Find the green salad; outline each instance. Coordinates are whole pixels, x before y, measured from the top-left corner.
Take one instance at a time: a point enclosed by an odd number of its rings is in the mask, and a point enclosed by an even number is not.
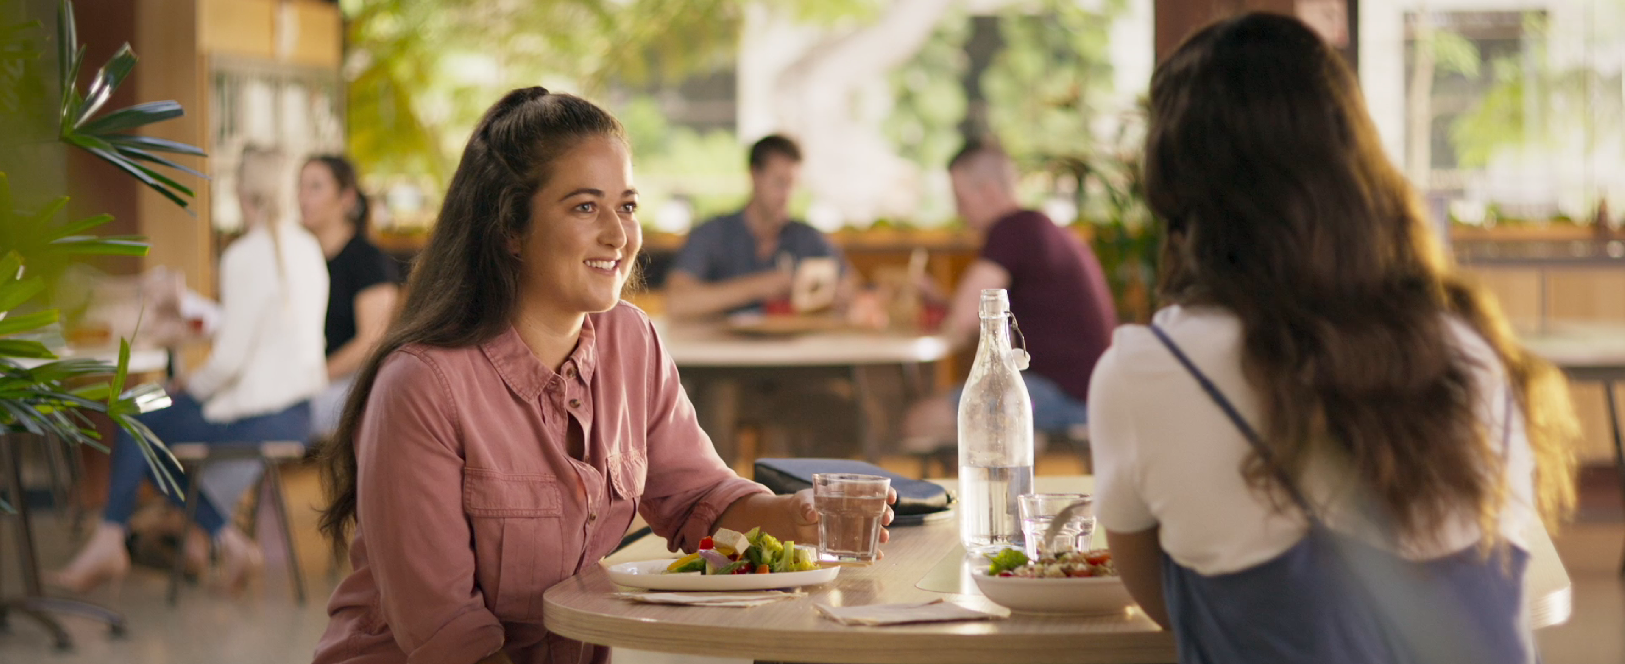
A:
[[[698,573],[708,575],[747,574],[760,574],[809,571],[818,568],[815,551],[810,547],[798,546],[792,541],[782,542],[756,527],[746,533],[720,528],[715,535],[701,539],[697,551],[673,562],[666,568],[666,573]]]

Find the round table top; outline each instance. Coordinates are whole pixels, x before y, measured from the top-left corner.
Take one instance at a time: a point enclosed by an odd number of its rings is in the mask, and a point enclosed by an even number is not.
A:
[[[657,320],[656,325],[667,351],[679,367],[752,368],[915,364],[940,360],[950,355],[951,349],[944,338],[933,335],[842,329],[776,336],[747,336],[730,332],[721,324],[692,323]]]
[[[982,596],[944,594],[920,589],[916,584],[946,556],[961,556],[955,519],[894,530],[883,560],[868,568],[846,567],[833,583],[803,589],[807,596],[748,609],[647,605],[609,597],[617,589],[600,566],[563,582],[546,591],[545,627],[575,640],[636,649],[772,661],[947,664],[1009,661],[1032,662],[1169,662],[1176,659],[1172,637],[1138,612],[1101,616],[1043,616],[1016,614],[1004,620],[877,627],[844,626],[821,617],[811,603],[843,606],[916,602],[947,598],[970,608],[1003,611]]]
[[[958,541],[957,520],[950,519],[894,529],[883,560],[869,567],[846,567],[833,583],[804,589],[806,596],[748,609],[641,604],[610,596],[621,590],[600,565],[551,587],[544,595],[546,628],[566,637],[595,644],[652,651],[771,661],[889,664],[986,664],[990,662],[1077,663],[1171,662],[1177,659],[1173,639],[1136,609],[1122,614],[1082,616],[1014,614],[1004,620],[877,627],[845,626],[821,617],[811,603],[845,606],[948,600],[976,609],[1003,611],[976,591],[974,585],[941,578],[964,555]],[[1525,581],[1532,625],[1539,627],[1565,621],[1570,610],[1569,580],[1545,531],[1537,526],[1531,534],[1531,565]],[[613,557],[617,562],[667,557],[660,538],[649,536]],[[1035,484],[1039,491],[1091,491],[1092,477],[1038,477]],[[961,594],[925,590],[957,586]]]

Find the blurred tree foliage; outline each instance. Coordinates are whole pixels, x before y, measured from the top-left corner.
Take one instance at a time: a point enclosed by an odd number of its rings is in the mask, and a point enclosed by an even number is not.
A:
[[[1550,18],[1540,11],[1525,13],[1523,38],[1527,43],[1523,53],[1496,58],[1480,67],[1481,56],[1476,46],[1458,37],[1468,50],[1458,59],[1471,65],[1463,74],[1475,78],[1489,76],[1493,85],[1473,107],[1450,124],[1450,138],[1461,167],[1482,168],[1499,151],[1511,148],[1555,149],[1578,130],[1589,134],[1580,144],[1595,148],[1599,134],[1617,137],[1625,128],[1625,96],[1621,96],[1622,74],[1617,66],[1597,67],[1601,63],[1589,61],[1559,66],[1549,54],[1554,40],[1565,38],[1553,31]],[[1609,28],[1592,25],[1593,33],[1615,39],[1621,25]],[[1608,0],[1610,4],[1625,8],[1625,0]]]
[[[1098,142],[1092,128],[1109,101],[1114,87],[1109,49],[1111,24],[1127,9],[1127,0],[1103,0],[1097,3],[1081,3],[1074,0],[1046,0],[1014,4],[997,12],[1001,46],[979,79],[988,111],[988,126],[1008,152],[1026,167],[1041,168],[1056,159],[1092,149]],[[928,169],[939,169],[965,139],[957,129],[969,106],[962,80],[970,64],[965,52],[970,17],[961,12],[949,15],[918,54],[891,76],[897,102],[886,129],[899,146],[901,154]]]
[[[720,68],[734,59],[746,7],[754,2],[736,0],[340,0],[348,21],[345,74],[349,84],[349,148],[366,173],[379,177],[402,176],[426,178],[438,188],[448,181],[468,133],[483,111],[508,88],[541,85],[603,101],[615,90],[676,82],[692,74]],[[764,6],[813,22],[863,20],[876,14],[881,0],[765,0]],[[712,137],[666,135],[647,115],[647,108],[630,108],[631,113],[644,113],[634,134],[634,150],[641,160],[655,155],[644,150],[717,141]]]

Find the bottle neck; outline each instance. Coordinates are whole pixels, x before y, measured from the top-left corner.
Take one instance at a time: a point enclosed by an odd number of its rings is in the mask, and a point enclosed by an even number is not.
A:
[[[981,328],[977,354],[977,361],[989,360],[1003,363],[1012,347],[1008,318],[1004,316],[994,317],[981,316],[980,321]]]

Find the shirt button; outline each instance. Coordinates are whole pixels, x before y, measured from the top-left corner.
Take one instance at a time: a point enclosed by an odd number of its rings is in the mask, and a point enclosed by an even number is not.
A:
[[[570,379],[576,378],[577,374],[576,369],[572,366],[565,368],[564,373],[565,378]]]
[[[590,513],[588,517],[588,521],[591,522],[597,521],[596,520],[598,516],[596,513]]]
[[[578,409],[582,407],[582,401],[579,399],[571,399],[569,402],[569,406],[573,409]]]

